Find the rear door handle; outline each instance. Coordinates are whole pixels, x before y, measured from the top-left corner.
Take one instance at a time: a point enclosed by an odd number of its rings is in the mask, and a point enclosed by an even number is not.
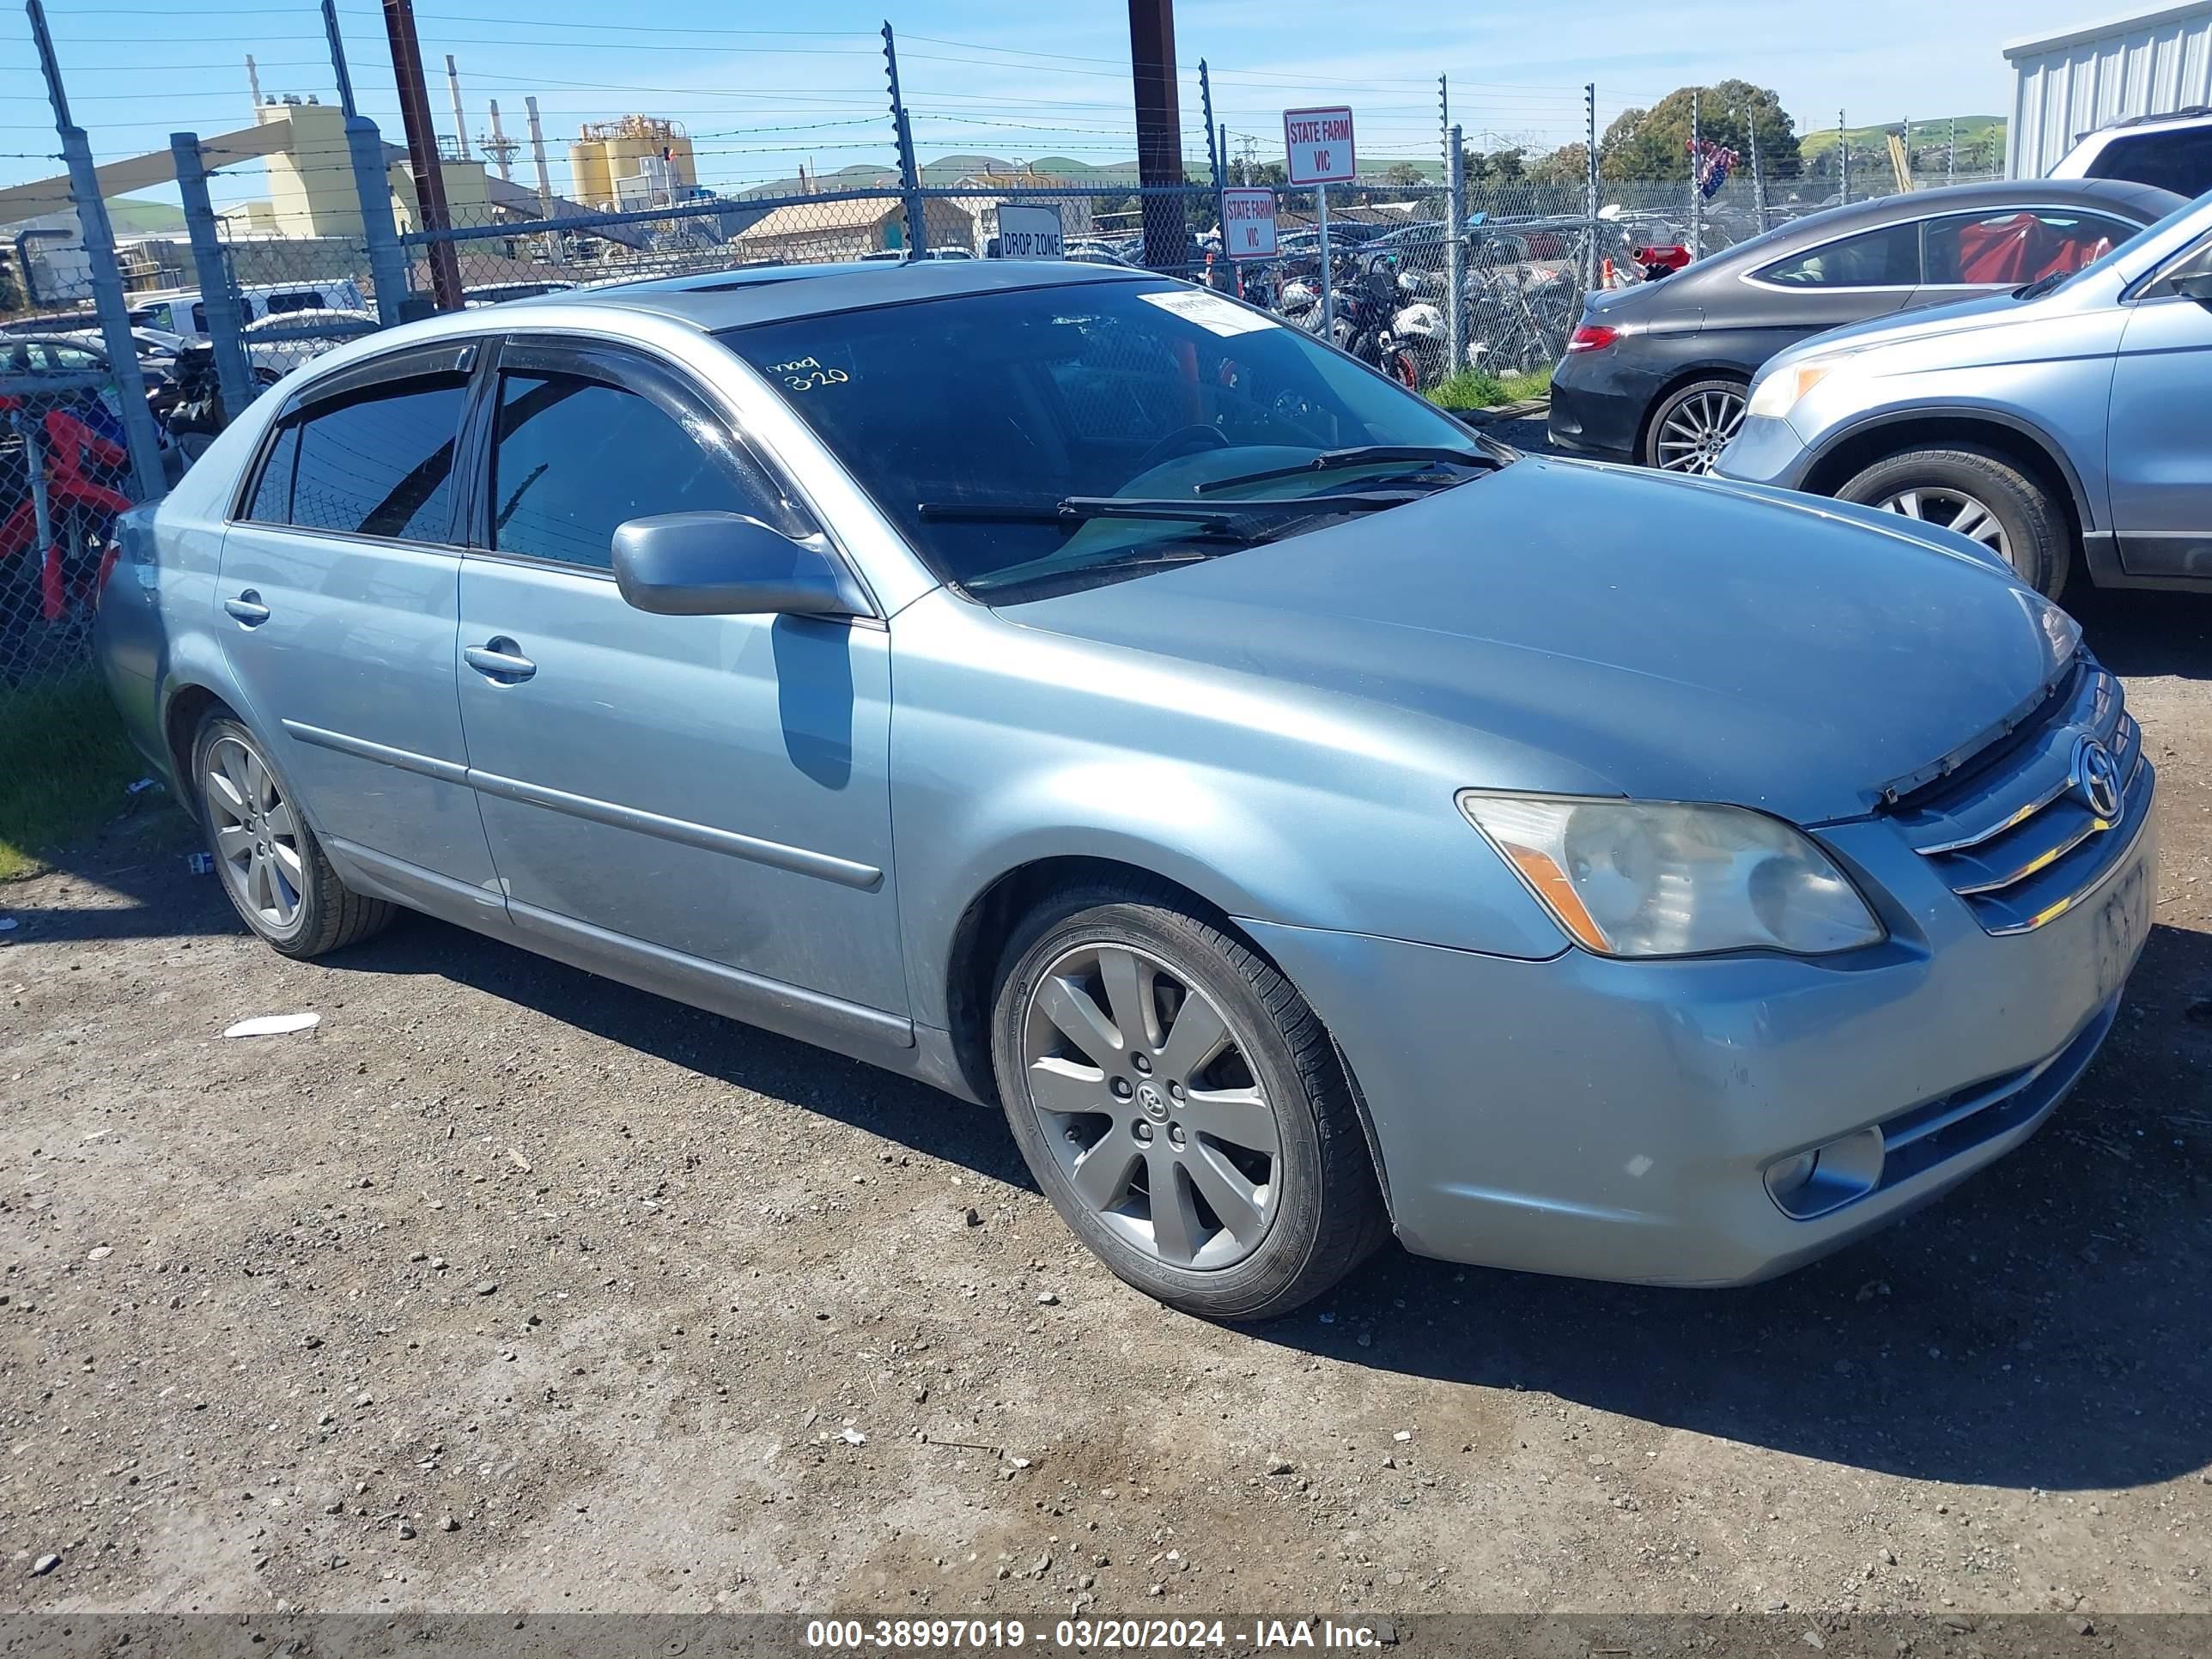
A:
[[[469,665],[498,684],[516,684],[531,678],[536,672],[536,664],[520,653],[517,641],[504,636],[495,636],[481,647],[465,647],[461,656]]]
[[[269,619],[271,614],[269,607],[263,604],[257,591],[248,588],[236,597],[224,601],[224,608],[228,614],[242,625],[250,628],[257,626]]]

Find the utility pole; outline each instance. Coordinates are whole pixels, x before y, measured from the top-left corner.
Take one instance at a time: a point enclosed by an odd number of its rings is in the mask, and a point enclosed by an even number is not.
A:
[[[473,159],[466,131],[466,122],[455,59],[453,54],[446,54],[445,61],[450,101],[456,130],[456,140],[459,157],[464,160]]]
[[[1173,191],[1185,185],[1176,66],[1173,0],[1128,0],[1134,111],[1140,186],[1145,193]],[[1157,270],[1180,268],[1187,263],[1188,230],[1180,198],[1169,193],[1140,194],[1146,264]]]
[[[131,329],[113,238],[87,134],[73,123],[41,0],[27,0],[27,13],[70,180],[70,194],[79,221],[79,239],[88,262],[95,310],[118,401],[138,498],[149,501],[163,495],[166,486],[159,451],[159,439],[146,398],[144,378]],[[43,488],[43,472],[33,465],[30,478]]]
[[[1838,162],[1840,182],[1840,198],[1842,203],[1848,204],[1850,199],[1850,148],[1844,112],[1839,108],[1837,127]]]
[[[1584,290],[1595,290],[1599,281],[1599,164],[1597,125],[1594,83],[1587,83],[1584,89],[1586,136],[1585,202],[1587,224],[1584,268]]]
[[[383,0],[383,9],[418,210],[418,228],[434,234],[427,247],[434,304],[441,311],[459,311],[464,304],[457,255],[450,237],[437,234],[452,229],[435,135],[431,121],[411,0]]]
[[[894,33],[887,19],[882,27],[890,98],[902,179],[909,258],[918,258],[927,251],[927,240],[925,200],[921,194],[921,181],[908,116],[902,100]]]
[[[387,326],[402,319],[402,302],[407,295],[407,266],[398,240],[382,139],[374,125],[359,113],[334,0],[321,0],[321,10],[341,111],[380,320]]]

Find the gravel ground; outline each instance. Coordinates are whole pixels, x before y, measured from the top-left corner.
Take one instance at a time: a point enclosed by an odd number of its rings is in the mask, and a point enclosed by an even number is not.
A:
[[[2166,852],[2154,933],[2113,1038],[2062,1115],[2021,1152],[1908,1224],[1777,1284],[1724,1294],[1631,1290],[1460,1268],[1389,1251],[1321,1304],[1259,1331],[1212,1328],[1139,1299],[1080,1254],[1019,1167],[999,1119],[915,1085],[416,919],[324,966],[291,965],[244,938],[213,880],[185,873],[181,819],[158,812],[79,849],[58,872],[0,891],[1,1059],[13,1096],[0,1127],[0,1607],[36,1609],[745,1609],[1022,1613],[1324,1609],[2204,1611],[2212,1535],[2212,604],[2157,595],[2088,607],[2092,642],[2126,678],[2162,775]],[[313,1008],[314,1031],[248,1042],[216,1037],[240,1017]]]

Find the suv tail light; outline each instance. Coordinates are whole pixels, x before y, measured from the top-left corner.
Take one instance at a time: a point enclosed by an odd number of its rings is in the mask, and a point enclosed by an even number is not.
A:
[[[1620,330],[1607,325],[1584,323],[1577,327],[1565,347],[1570,354],[1601,350],[1609,348],[1620,338]]]

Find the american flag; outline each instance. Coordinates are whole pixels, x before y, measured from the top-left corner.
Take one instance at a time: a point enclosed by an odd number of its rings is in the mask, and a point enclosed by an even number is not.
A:
[[[1699,138],[1688,141],[1686,144],[1697,187],[1702,196],[1709,199],[1718,192],[1741,158],[1734,149],[1711,140]]]

